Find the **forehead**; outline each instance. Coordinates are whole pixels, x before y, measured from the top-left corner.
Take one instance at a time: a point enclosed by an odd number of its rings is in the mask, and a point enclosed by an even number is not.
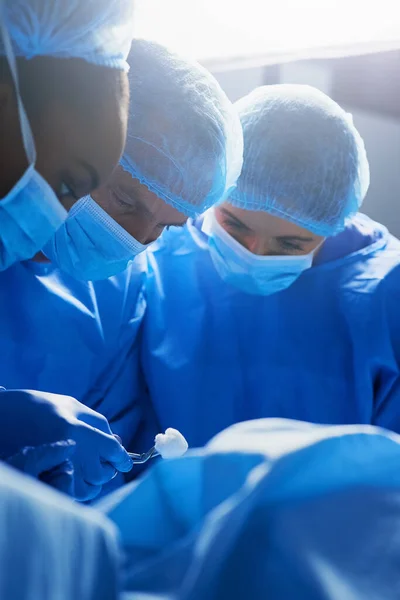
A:
[[[263,211],[251,211],[235,207],[227,203],[223,203],[222,208],[228,211],[236,217],[250,229],[255,233],[272,237],[293,236],[299,236],[311,238],[317,238],[314,234],[308,230],[286,220],[275,216]]]
[[[74,166],[75,161],[82,160],[90,164],[98,174],[100,185],[108,179],[119,159],[124,146],[126,130],[125,108],[121,98],[110,96],[106,102],[100,102],[94,107],[91,115],[81,112],[77,106],[64,105],[60,103],[51,103],[46,110],[46,117],[34,133],[38,147],[43,149],[47,155],[47,149],[51,150],[50,156],[46,156],[46,160],[62,166]]]

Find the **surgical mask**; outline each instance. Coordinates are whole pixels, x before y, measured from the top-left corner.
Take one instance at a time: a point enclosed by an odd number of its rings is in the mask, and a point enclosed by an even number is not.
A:
[[[135,257],[149,246],[141,244],[127,232],[94,201],[90,196],[86,196],[73,205],[64,224],[58,230],[42,250],[45,255],[58,267],[76,279],[91,281],[106,279],[124,270]]]
[[[285,256],[257,256],[245,248],[231,236],[225,230],[218,222],[215,216],[214,209],[210,209],[206,214],[203,222],[202,231],[208,235],[210,254],[217,272],[224,281],[249,294],[268,296],[283,290],[292,285],[303,272],[312,266],[315,250],[307,255]]]
[[[63,207],[51,187],[35,168],[36,156],[35,145],[30,125],[20,95],[16,62],[10,39],[4,23],[4,18],[0,14],[0,30],[9,66],[13,79],[17,98],[20,123],[23,143],[29,165],[26,171],[4,198],[0,199],[0,270],[4,270],[15,262],[32,258],[38,252],[65,220],[67,216],[67,212]]]

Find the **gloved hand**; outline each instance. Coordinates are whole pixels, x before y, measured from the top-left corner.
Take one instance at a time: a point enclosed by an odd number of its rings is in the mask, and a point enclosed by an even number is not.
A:
[[[66,440],[34,447],[30,446],[24,448],[18,453],[6,459],[5,462],[11,466],[25,473],[46,483],[62,492],[72,496],[74,492],[74,484],[73,475],[74,471],[71,458],[75,450],[75,442],[71,440]]]
[[[100,493],[102,486],[114,477],[115,471],[128,472],[131,468],[132,462],[124,448],[112,434],[107,419],[69,396],[26,390],[0,390],[0,456],[10,456],[17,453],[26,446],[38,446],[64,440],[73,439],[77,445],[72,458],[74,469],[74,496],[80,500],[89,500],[94,498]]]

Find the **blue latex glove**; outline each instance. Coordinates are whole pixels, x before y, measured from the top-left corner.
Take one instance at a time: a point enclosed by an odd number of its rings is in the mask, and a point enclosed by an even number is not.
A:
[[[71,440],[66,440],[34,447],[30,446],[24,448],[18,453],[6,459],[6,463],[15,468],[35,478],[37,478],[55,488],[69,495],[74,495],[74,482],[73,475],[74,471],[71,458],[75,450],[76,443]]]
[[[100,493],[102,486],[113,478],[115,471],[128,472],[131,468],[132,462],[124,448],[112,434],[107,419],[71,397],[37,391],[19,390],[0,391],[0,455],[10,456],[19,452],[26,446],[39,446],[63,440],[75,440],[76,448],[71,460],[74,467],[74,496],[79,500],[89,500],[94,498]]]

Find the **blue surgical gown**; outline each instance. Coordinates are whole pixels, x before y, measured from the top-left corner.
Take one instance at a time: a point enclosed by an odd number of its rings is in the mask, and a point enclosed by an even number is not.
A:
[[[264,417],[281,417],[326,424],[375,424],[400,432],[400,242],[389,234],[386,228],[359,213],[343,232],[325,242],[313,266],[286,290],[269,296],[248,295],[221,280],[213,265],[200,221],[188,223],[187,228],[169,230],[147,253],[146,310],[142,331],[141,358],[143,373],[158,421],[155,430],[171,426],[183,432],[191,446],[201,446],[217,433],[235,422]]]
[[[121,556],[116,530],[112,523],[92,509],[79,506],[63,495],[1,463],[0,465],[0,599],[5,600],[117,600],[119,593]]]
[[[98,505],[118,526],[126,554],[124,588],[132,592],[132,596],[168,600],[249,600],[267,598],[273,600],[396,600],[400,595],[399,563],[400,559],[400,437],[370,426],[344,426],[328,427],[276,419],[263,419],[233,426],[220,434],[202,450],[193,452],[180,459],[161,461],[140,480],[119,490]]]
[[[0,384],[8,389],[30,389],[69,395],[102,414],[108,419],[113,432],[120,436],[124,444],[128,444],[134,431],[139,427],[142,417],[140,403],[136,400],[138,378],[134,368],[137,363],[135,341],[144,310],[144,302],[140,292],[143,270],[133,264],[124,272],[107,280],[93,283],[74,280],[54,267],[51,263],[38,263],[29,261],[16,264],[0,274]]]

